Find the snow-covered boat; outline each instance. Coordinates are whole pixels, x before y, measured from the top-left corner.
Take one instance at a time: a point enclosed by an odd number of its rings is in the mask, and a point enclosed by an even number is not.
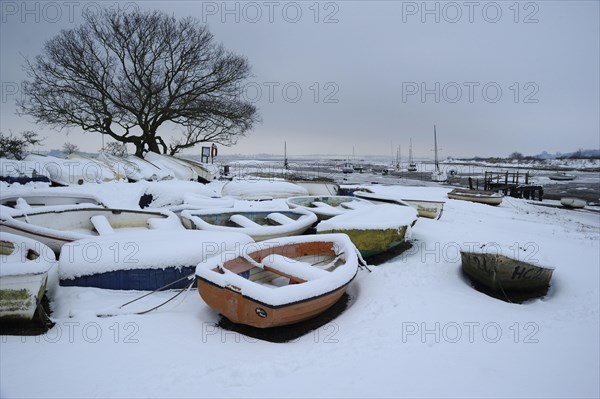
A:
[[[327,196],[303,196],[291,197],[286,200],[286,203],[292,208],[302,208],[310,211],[316,214],[319,220],[324,220],[347,212],[356,209],[366,206],[371,206],[373,204],[365,200],[351,196],[339,196],[329,195]]]
[[[127,178],[123,170],[118,168],[114,168],[110,163],[106,163],[102,158],[93,157],[81,154],[74,153],[68,155],[66,159],[75,163],[76,167],[82,167],[86,172],[86,177],[91,175],[93,173],[103,182],[123,180]]]
[[[154,181],[174,179],[174,174],[171,170],[160,167],[142,158],[132,155],[128,155],[124,160],[135,166],[134,170],[128,178],[135,181],[142,180]]]
[[[0,274],[0,321],[23,322],[35,321],[42,324],[48,321],[47,315],[40,303],[45,293],[50,273],[56,273],[56,263],[55,256],[51,249],[37,241],[9,233],[0,232],[0,257],[1,261]]]
[[[189,210],[233,208],[235,204],[235,200],[227,197],[210,197],[199,194],[187,193],[184,196],[183,203],[178,205],[172,205],[166,206],[169,210],[180,216],[182,211]],[[183,223],[187,220],[182,219]]]
[[[117,174],[125,176],[129,182],[135,182],[143,180],[153,181],[171,178],[168,173],[163,171],[144,159],[130,155],[127,157],[120,157],[102,151],[98,156],[97,159],[107,165]]]
[[[558,172],[548,176],[550,180],[559,181],[569,181],[573,180],[577,177],[576,176],[572,174],[568,174],[565,172]]]
[[[96,205],[102,205],[102,201],[98,198],[90,194],[86,193],[65,192],[55,188],[53,189],[40,189],[17,192],[12,191],[9,195],[0,195],[0,205],[21,210],[28,210],[33,207],[50,206],[83,204]]]
[[[309,193],[305,188],[290,182],[277,180],[257,179],[249,179],[245,180],[233,180],[226,183],[222,188],[221,195],[246,200],[267,200],[279,198],[287,198],[295,196],[307,195]]]
[[[530,258],[535,259],[535,253],[528,252],[528,248],[512,246],[502,246],[496,243],[461,248],[462,269],[464,273],[477,283],[496,293],[501,294],[518,291],[522,292],[543,290],[548,287],[554,270],[553,268],[541,265],[540,262],[525,262]]]
[[[291,182],[302,187],[306,189],[309,195],[338,195],[339,185],[333,182],[313,180],[303,180],[301,181],[293,181]]]
[[[52,182],[60,186],[78,185],[86,183],[99,183],[112,181],[121,177],[116,175],[108,166],[103,164],[95,159],[72,155],[72,159],[64,159],[51,156],[36,154],[29,154],[24,158],[30,164],[35,164],[35,170],[41,174],[47,175]]]
[[[409,228],[413,226],[417,219],[417,211],[411,207],[387,204],[376,206],[366,207],[322,221],[316,226],[317,234],[343,233],[348,235],[361,254],[366,257],[379,254],[393,249],[404,242]]]
[[[217,179],[219,175],[219,168],[213,164],[209,164],[203,163],[185,158],[174,158],[174,159],[185,164],[190,166],[194,170],[198,176],[198,181],[204,183],[208,183],[212,181]]]
[[[443,210],[444,202],[440,201],[422,200],[413,199],[395,198],[388,195],[376,193],[369,190],[365,190],[361,189],[353,192],[354,196],[370,201],[373,203],[389,203],[404,206],[409,206],[417,210],[419,216],[434,219],[440,219]]]
[[[293,324],[315,317],[325,311],[338,301],[358,272],[358,261],[355,247],[347,236],[341,234],[329,235],[295,236],[243,246],[237,250],[235,256],[225,259],[220,256],[213,257],[198,265],[196,269],[197,284],[200,295],[207,305],[233,322],[260,328],[265,328]]]
[[[170,284],[169,288],[174,289],[187,287],[191,282],[183,277],[193,275],[197,265],[208,258],[253,242],[249,236],[242,234],[183,230],[166,233],[159,231],[143,231],[135,233],[108,236],[92,237],[63,245],[59,261],[60,286],[79,286],[118,290],[155,290]]]
[[[0,157],[0,181],[6,182],[10,184],[16,183],[23,184],[31,182],[39,182],[50,183],[51,181],[49,177],[50,173],[46,170],[42,168],[40,164],[32,161],[9,159]]]
[[[562,197],[560,201],[562,205],[568,208],[584,208],[587,204],[587,202],[583,199],[578,198],[574,197]]]
[[[445,202],[441,201],[424,200],[414,199],[407,199],[405,198],[401,200],[418,211],[418,216],[433,219],[438,219],[442,216],[443,208]]]
[[[58,254],[65,243],[93,236],[113,234],[117,232],[127,232],[151,229],[184,229],[178,217],[170,211],[152,211],[117,209],[94,207],[86,205],[55,207],[50,210],[42,208],[28,212],[22,212],[11,216],[2,214],[0,218],[0,231],[21,235],[40,241],[48,246]]]
[[[197,181],[199,176],[192,166],[176,158],[164,154],[160,154],[152,152],[149,152],[144,155],[145,160],[155,165],[161,169],[166,170],[178,180]]]
[[[228,209],[184,210],[180,214],[185,227],[194,229],[225,232],[237,232],[249,235],[256,241],[260,241],[280,237],[302,234],[317,221],[317,217],[314,213],[301,209],[283,210],[279,208],[266,208]]]
[[[491,191],[475,190],[456,188],[447,193],[448,198],[452,199],[475,202],[484,204],[493,205],[498,205],[502,203],[503,198],[503,194]]]

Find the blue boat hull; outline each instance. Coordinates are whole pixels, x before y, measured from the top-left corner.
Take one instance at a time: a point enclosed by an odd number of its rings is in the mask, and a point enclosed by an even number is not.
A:
[[[173,267],[162,269],[148,269],[120,270],[79,277],[74,279],[70,279],[60,280],[60,286],[66,286],[93,287],[97,288],[117,290],[133,290],[152,291],[158,289],[185,277],[194,274],[196,266],[187,266],[177,268]],[[184,279],[168,287],[170,289],[181,289],[187,287],[192,280]],[[194,282],[193,286],[196,286],[195,278],[192,278]]]

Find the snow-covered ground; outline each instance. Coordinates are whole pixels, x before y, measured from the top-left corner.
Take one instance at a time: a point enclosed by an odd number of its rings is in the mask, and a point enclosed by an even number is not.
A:
[[[119,305],[139,296],[141,292],[124,292],[72,287],[58,287],[51,305],[56,326],[42,336],[0,336],[0,397],[451,397],[598,397],[600,368],[600,214],[539,206],[508,197],[497,207],[446,199],[450,187],[399,186],[385,189],[402,197],[445,200],[444,212],[440,220],[419,219],[412,230],[412,248],[385,263],[360,272],[348,289],[352,302],[338,318],[293,342],[278,344],[264,342],[215,327],[218,317],[193,290],[158,310],[141,316],[132,314],[166,300],[172,293],[158,293],[116,312]],[[519,305],[496,300],[473,289],[461,274],[459,247],[495,242],[506,248],[524,246],[532,250],[527,260],[555,267],[548,296]],[[136,207],[141,194],[153,191],[164,205],[188,192],[203,195],[220,192],[221,181],[203,186],[195,182],[164,182],[88,184],[60,189],[92,192],[110,206]],[[96,317],[112,311],[119,315],[111,317]],[[17,188],[2,185],[2,194]],[[25,188],[33,191],[34,183]]]

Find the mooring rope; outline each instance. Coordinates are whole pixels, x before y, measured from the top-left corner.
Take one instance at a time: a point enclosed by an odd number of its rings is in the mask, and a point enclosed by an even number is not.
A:
[[[497,282],[507,302],[512,303],[513,303],[508,296],[505,291],[503,287],[500,278]],[[494,272],[494,281],[496,281],[496,272]]]
[[[188,275],[174,281],[153,291],[143,295],[128,302],[120,306],[119,309],[121,309],[126,306],[137,301],[157,292],[161,291],[179,282],[189,278],[195,275],[195,272]],[[192,280],[192,286],[194,281],[195,280]]]
[[[162,303],[154,307],[144,311],[135,313],[136,314],[140,315],[148,313],[163,306],[171,301],[180,295],[184,292],[189,290],[193,285],[195,281],[191,280],[193,281],[186,287],[180,290],[178,293]]]
[[[365,261],[360,252],[358,249],[355,249],[359,262],[358,266],[362,271],[363,267],[370,272],[371,272],[366,261]]]

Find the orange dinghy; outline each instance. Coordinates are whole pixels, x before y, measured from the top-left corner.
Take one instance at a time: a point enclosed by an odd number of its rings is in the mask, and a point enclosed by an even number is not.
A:
[[[200,295],[206,304],[233,322],[260,328],[267,328],[297,323],[314,317],[325,311],[337,302],[356,275],[358,268],[357,250],[346,234],[326,234],[315,236],[296,236],[250,244],[240,247],[234,256],[224,260],[226,253],[209,259],[197,266],[196,271],[197,284]]]

